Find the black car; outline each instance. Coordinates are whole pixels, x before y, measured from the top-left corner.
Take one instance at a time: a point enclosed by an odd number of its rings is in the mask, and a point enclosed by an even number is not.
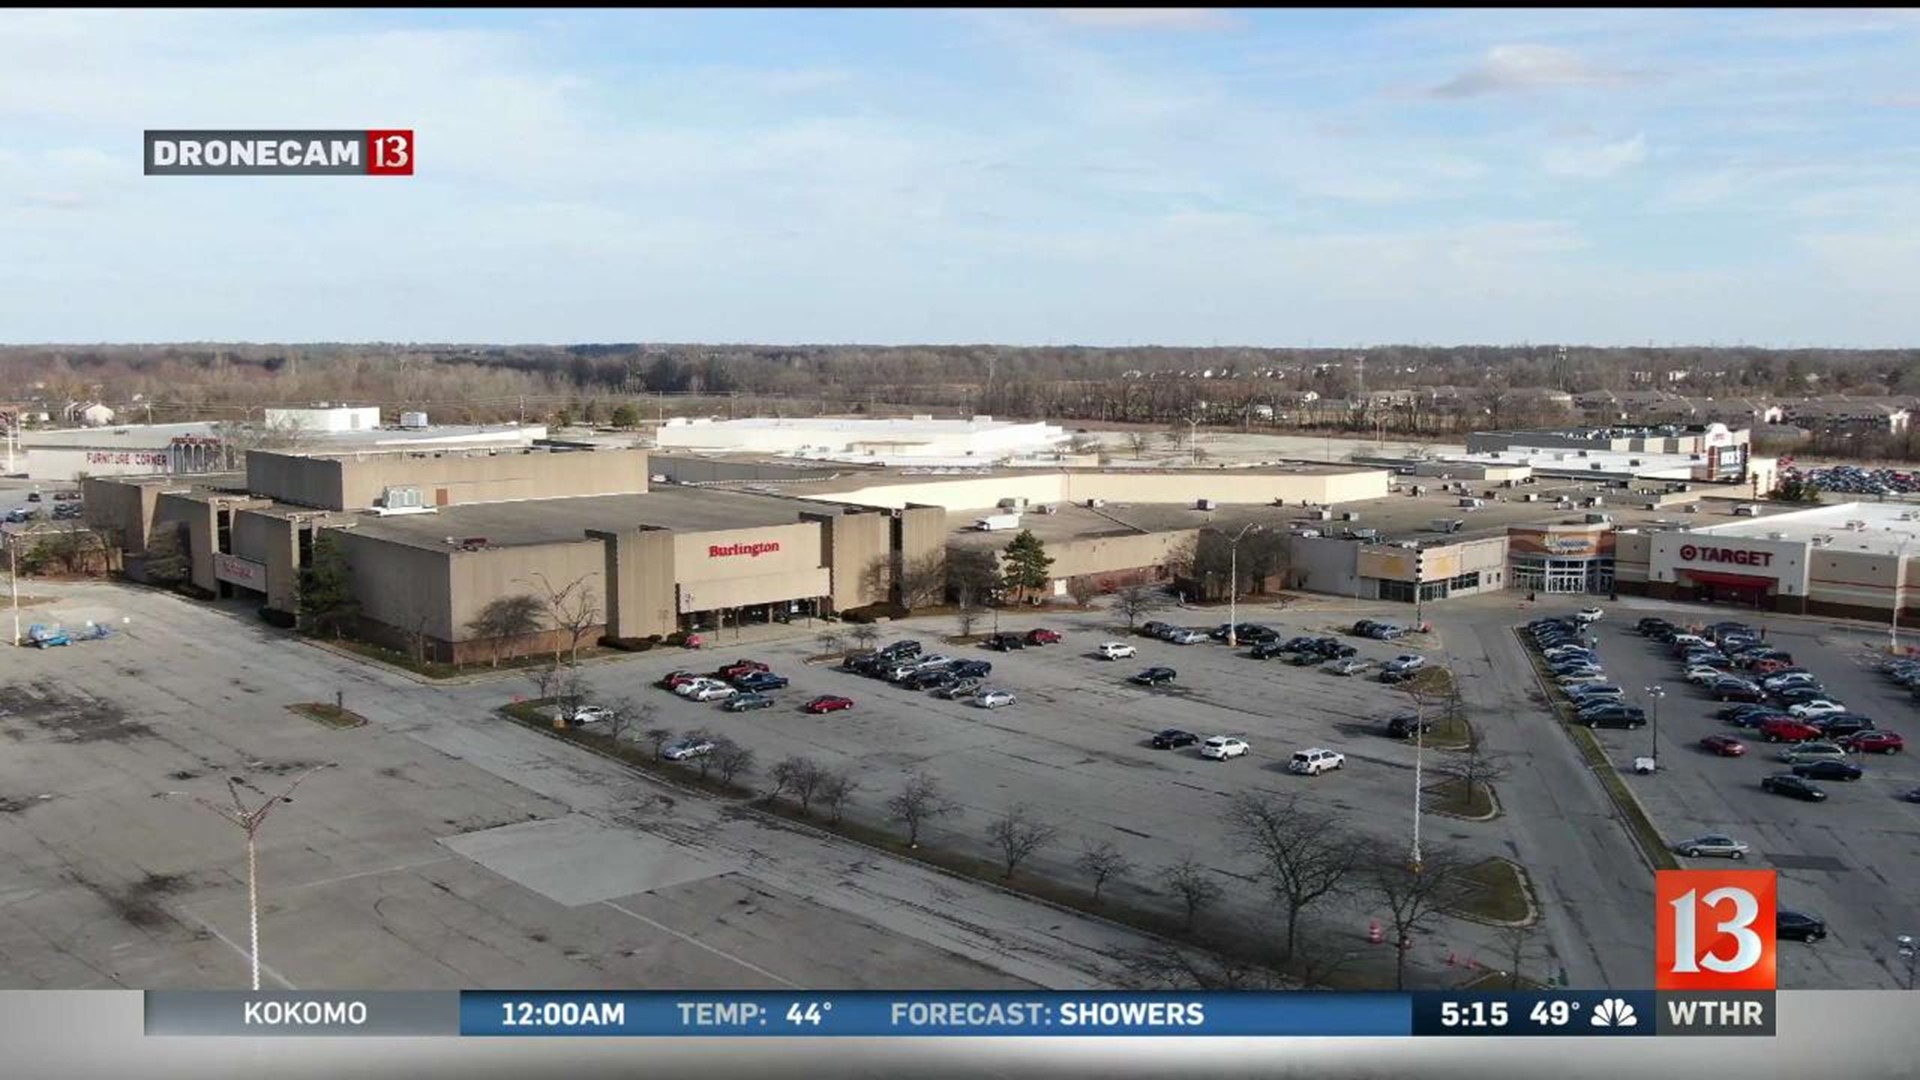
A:
[[[1193,733],[1179,729],[1167,729],[1153,735],[1150,741],[1152,746],[1157,749],[1173,749],[1196,744],[1200,741],[1200,737]]]
[[[1824,801],[1827,797],[1827,793],[1809,781],[1791,773],[1768,776],[1761,781],[1762,790],[1807,801]]]
[[[1254,658],[1263,660],[1272,658],[1291,650],[1277,640],[1267,640],[1254,645],[1248,654]]]
[[[1581,710],[1577,715],[1577,722],[1584,724],[1590,728],[1615,727],[1633,730],[1642,727],[1646,722],[1645,711],[1637,707],[1611,703],[1603,703]]]
[[[972,660],[961,660],[948,665],[948,669],[956,678],[979,678],[987,676],[992,670],[991,662]]]
[[[1285,651],[1298,651],[1312,648],[1315,639],[1309,636],[1302,635],[1288,639],[1281,647]]]
[[[1636,630],[1643,635],[1648,635],[1657,628],[1664,627],[1670,628],[1674,625],[1668,620],[1658,617],[1643,617],[1636,624]]]
[[[1024,649],[1026,642],[1020,635],[1007,633],[989,636],[983,643],[983,647],[998,651],[1008,651]]]
[[[789,685],[789,679],[771,672],[758,671],[745,674],[732,680],[732,684],[743,691],[754,692],[785,688]]]
[[[1154,637],[1160,637],[1162,633],[1175,628],[1170,624],[1158,621],[1149,621],[1138,627],[1138,633],[1145,636]]]
[[[762,694],[749,692],[735,695],[722,703],[722,710],[729,712],[741,712],[771,707],[776,704],[775,699]]]
[[[1795,765],[1792,769],[1793,775],[1810,780],[1828,780],[1851,781],[1860,779],[1864,772],[1861,767],[1850,762],[1837,760],[1822,760]]]
[[[1796,721],[1797,718],[1786,712],[1775,710],[1769,707],[1760,711],[1744,713],[1728,718],[1727,722],[1732,726],[1745,729],[1757,729],[1767,722],[1773,720],[1781,720]]]
[[[1811,725],[1819,729],[1829,738],[1837,739],[1877,728],[1872,718],[1849,713],[1838,713],[1808,721]]]
[[[1342,659],[1351,657],[1356,655],[1358,651],[1356,647],[1339,642],[1335,639],[1327,638],[1317,639],[1315,652],[1324,659]]]
[[[1811,942],[1819,941],[1828,935],[1825,920],[1815,915],[1784,909],[1776,909],[1776,935],[1778,939]]]
[[[1376,621],[1368,619],[1360,619],[1351,627],[1351,632],[1356,635],[1363,636],[1367,636],[1377,624]]]
[[[877,655],[889,659],[895,660],[919,656],[924,651],[920,642],[913,640],[902,640],[890,644],[878,650]]]
[[[1720,720],[1732,720],[1738,717],[1750,714],[1777,711],[1763,704],[1752,704],[1734,704],[1718,710],[1715,715]]]
[[[1416,732],[1416,715],[1404,713],[1391,717],[1387,724],[1387,734],[1389,738],[1404,739],[1412,739]],[[1432,720],[1418,720],[1418,730],[1422,733],[1430,734],[1434,727]]]
[[[1176,676],[1174,669],[1156,666],[1146,669],[1131,677],[1130,681],[1140,685],[1155,686],[1172,682]]]
[[[1719,679],[1709,687],[1709,694],[1716,700],[1724,702],[1734,701],[1748,703],[1762,703],[1766,695],[1759,687],[1745,681],[1736,679]]]
[[[1309,651],[1299,651],[1286,654],[1284,658],[1285,662],[1293,666],[1309,666],[1316,665],[1322,662],[1322,658],[1319,654]]]
[[[932,690],[958,682],[960,677],[951,670],[936,668],[916,672],[901,681],[901,685],[916,690]]]
[[[1774,697],[1783,704],[1790,705],[1817,699],[1827,699],[1829,695],[1827,690],[1819,684],[1801,684],[1774,693]]]
[[[1243,623],[1236,628],[1235,635],[1238,642],[1260,644],[1275,642],[1279,640],[1279,633],[1261,624]]]
[[[1668,625],[1666,626],[1657,626],[1645,633],[1647,637],[1659,643],[1670,644],[1675,640],[1681,631],[1678,627]]]

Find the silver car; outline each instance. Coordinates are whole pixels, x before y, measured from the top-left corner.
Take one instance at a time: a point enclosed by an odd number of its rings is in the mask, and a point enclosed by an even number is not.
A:
[[[1690,839],[1674,845],[1674,852],[1689,858],[1720,857],[1741,860],[1750,849],[1747,843],[1719,834],[1711,834]]]
[[[994,689],[981,692],[973,699],[973,703],[982,708],[989,709],[1016,704],[1016,696],[1007,691]]]

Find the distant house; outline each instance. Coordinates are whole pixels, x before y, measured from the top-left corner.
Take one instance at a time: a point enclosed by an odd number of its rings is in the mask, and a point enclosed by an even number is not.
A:
[[[66,422],[82,426],[95,427],[110,425],[115,421],[115,411],[109,407],[97,402],[74,402],[67,405],[63,412],[63,418]]]
[[[1899,403],[1885,399],[1850,398],[1838,397],[1788,403],[1783,407],[1784,418],[1795,425],[1816,432],[1856,431],[1880,434],[1901,434],[1907,430],[1911,413]]]

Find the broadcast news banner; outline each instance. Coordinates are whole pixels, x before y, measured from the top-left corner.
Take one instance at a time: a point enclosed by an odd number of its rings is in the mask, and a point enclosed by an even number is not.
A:
[[[1775,876],[1773,871],[1662,871],[1656,882],[1657,969],[1651,990],[1337,992],[607,991],[415,991],[337,992],[148,991],[144,1032],[157,1036],[661,1036],[817,1037],[934,1036],[1096,1037],[1163,1036],[1301,1037],[1428,1036],[1772,1036],[1775,1031]]]

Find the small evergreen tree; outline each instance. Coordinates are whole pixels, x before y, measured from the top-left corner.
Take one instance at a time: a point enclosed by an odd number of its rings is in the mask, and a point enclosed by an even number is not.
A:
[[[1022,594],[1044,590],[1052,580],[1048,568],[1056,561],[1046,554],[1043,543],[1029,530],[1024,529],[1006,546],[1003,572],[1006,585]]]
[[[300,571],[298,593],[301,616],[313,630],[330,631],[336,640],[358,612],[359,606],[352,589],[351,572],[346,560],[344,549],[337,535],[330,530],[320,530],[314,536],[310,564]]]

